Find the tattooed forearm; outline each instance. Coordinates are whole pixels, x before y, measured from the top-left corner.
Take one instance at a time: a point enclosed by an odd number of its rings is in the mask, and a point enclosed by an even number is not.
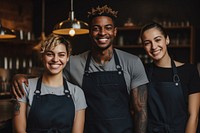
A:
[[[140,86],[136,88],[132,89],[131,94],[131,98],[132,96],[131,100],[134,112],[134,116],[133,117],[134,121],[134,125],[135,133],[146,133],[147,123],[147,89],[146,85],[141,85],[143,86]]]
[[[14,109],[14,115],[18,115],[20,112],[20,103],[18,101],[14,101],[13,103],[14,107],[13,105]]]

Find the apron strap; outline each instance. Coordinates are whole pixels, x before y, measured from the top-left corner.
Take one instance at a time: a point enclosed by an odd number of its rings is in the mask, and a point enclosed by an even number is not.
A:
[[[42,74],[38,79],[36,87],[36,90],[34,92],[36,96],[36,98],[39,98],[41,93],[41,88],[42,78]]]
[[[38,79],[36,87],[36,90],[34,92],[37,98],[39,98],[41,93],[41,85],[42,81],[42,77],[41,75]],[[70,91],[69,91],[67,83],[65,78],[63,76],[63,83],[64,89],[64,93],[69,99],[71,96]]]
[[[121,73],[122,69],[121,65],[120,64],[118,56],[115,49],[113,49],[113,53],[115,62],[116,64],[116,68],[119,73]],[[91,50],[88,54],[87,61],[86,59],[86,64],[84,72],[87,74],[89,73],[89,66],[91,58]]]
[[[66,79],[63,77],[63,83],[64,89],[64,93],[69,99],[71,96],[68,86]]]
[[[89,72],[89,66],[91,58],[91,50],[88,54],[87,61],[86,59],[86,64],[84,72],[86,74],[90,73]]]
[[[176,86],[178,86],[180,82],[180,79],[178,75],[177,69],[173,60],[172,58],[171,60],[171,64],[173,75],[173,79],[172,79]],[[151,82],[154,67],[154,65],[152,62],[150,65],[149,73],[148,71],[149,79]]]
[[[173,74],[173,81],[177,87],[179,85],[180,79],[178,75],[177,69],[173,60],[171,58],[171,63]]]
[[[123,71],[122,70],[122,68],[120,64],[118,56],[115,49],[113,50],[115,62],[116,64],[116,68],[118,71],[119,72]]]

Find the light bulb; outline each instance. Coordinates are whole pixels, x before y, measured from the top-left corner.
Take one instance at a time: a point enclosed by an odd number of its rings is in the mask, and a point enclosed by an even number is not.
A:
[[[75,34],[75,30],[74,29],[70,29],[69,34],[70,36],[74,36]]]

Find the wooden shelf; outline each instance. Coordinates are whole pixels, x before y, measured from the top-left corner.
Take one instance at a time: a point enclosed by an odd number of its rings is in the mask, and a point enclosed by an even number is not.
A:
[[[11,96],[10,92],[0,92],[0,99],[10,99],[11,97]]]
[[[115,48],[143,48],[143,46],[138,44],[139,45],[125,45],[121,46],[117,45],[114,45]],[[167,47],[172,48],[190,48],[190,46],[188,45],[180,45],[182,46],[175,45],[171,45]]]
[[[5,39],[0,39],[0,44],[3,45],[29,45],[33,46],[37,44],[39,42],[37,41],[29,40],[31,41],[26,40],[12,39],[7,40]]]
[[[124,26],[120,27],[117,27],[117,29],[121,31],[126,30],[124,31],[131,30],[139,30],[143,27],[137,26]],[[173,29],[171,30],[178,29],[176,30],[181,29],[179,30],[186,29],[190,29],[194,27],[192,26],[169,26],[171,27],[167,26],[169,27],[163,27],[166,29]]]

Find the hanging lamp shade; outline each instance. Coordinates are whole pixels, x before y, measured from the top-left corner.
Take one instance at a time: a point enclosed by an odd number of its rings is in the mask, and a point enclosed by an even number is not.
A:
[[[73,0],[71,0],[71,11],[69,12],[69,16],[68,20],[63,21],[55,25],[53,32],[53,33],[63,35],[68,35],[72,36],[76,35],[85,34],[89,33],[88,26],[89,25],[85,22],[78,20],[77,21],[74,17],[73,4]]]
[[[0,24],[0,39],[7,39],[16,38],[16,36],[10,29],[3,27],[1,23]]]

